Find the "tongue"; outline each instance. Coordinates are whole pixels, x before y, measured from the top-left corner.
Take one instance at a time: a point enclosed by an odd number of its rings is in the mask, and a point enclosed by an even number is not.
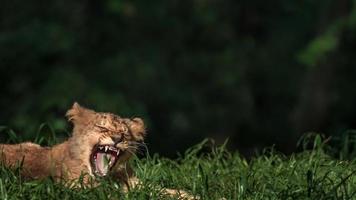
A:
[[[115,159],[115,157],[110,154],[102,153],[97,153],[96,160],[96,169],[98,170],[100,174],[105,175],[106,175],[109,169],[110,166],[110,164],[111,166]]]
[[[96,166],[97,170],[101,173],[99,174],[105,175],[107,174],[109,165],[109,162],[107,158],[105,153],[98,153],[97,156]]]

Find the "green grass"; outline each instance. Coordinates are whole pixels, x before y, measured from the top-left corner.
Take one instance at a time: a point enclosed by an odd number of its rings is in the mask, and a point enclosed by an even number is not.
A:
[[[24,181],[17,175],[18,171],[13,171],[0,167],[0,199],[121,199],[171,199],[160,192],[162,187],[182,189],[198,196],[202,199],[219,199],[223,197],[227,199],[254,199],[258,200],[265,199],[356,199],[356,158],[342,159],[326,145],[319,135],[311,141],[311,149],[287,156],[274,151],[273,148],[267,149],[260,155],[248,161],[236,152],[228,152],[224,146],[216,147],[211,147],[210,142],[206,141],[190,149],[177,160],[172,160],[155,155],[133,160],[132,163],[138,177],[142,180],[143,186],[132,190],[126,194],[120,193],[120,186],[111,180],[103,180],[101,185],[95,188],[77,189],[71,189],[64,187],[62,183],[56,183],[49,179],[38,181]],[[306,141],[300,146],[308,146]]]

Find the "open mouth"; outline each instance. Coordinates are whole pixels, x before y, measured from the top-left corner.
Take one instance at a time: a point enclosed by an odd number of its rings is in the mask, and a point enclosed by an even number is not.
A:
[[[92,151],[92,153],[90,157],[91,166],[93,171],[96,175],[102,176],[106,176],[116,163],[120,155],[120,149],[110,145],[95,145]]]

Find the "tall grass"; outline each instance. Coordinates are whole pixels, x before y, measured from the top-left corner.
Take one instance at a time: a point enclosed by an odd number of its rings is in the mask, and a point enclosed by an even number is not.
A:
[[[265,199],[356,199],[356,159],[353,152],[355,139],[353,133],[348,136],[348,139],[336,146],[341,150],[337,151],[329,145],[330,141],[319,135],[309,135],[300,140],[301,152],[287,156],[270,148],[266,149],[259,155],[251,159],[247,160],[237,152],[228,152],[224,145],[218,147],[211,145],[211,141],[207,140],[189,149],[177,159],[173,160],[161,157],[157,154],[151,155],[147,153],[142,159],[135,158],[131,161],[137,177],[141,178],[142,186],[132,189],[126,194],[121,192],[120,186],[112,179],[103,179],[102,184],[94,188],[73,189],[64,187],[64,183],[56,183],[50,178],[43,180],[35,180],[25,181],[19,175],[18,170],[10,170],[3,166],[0,167],[0,199],[129,199],[175,199],[163,195],[162,188],[182,189],[203,199],[252,199],[260,200]]]

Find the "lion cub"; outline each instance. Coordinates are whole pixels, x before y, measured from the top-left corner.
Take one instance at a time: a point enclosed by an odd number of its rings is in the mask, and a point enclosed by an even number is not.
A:
[[[28,142],[14,145],[0,144],[0,158],[2,163],[10,168],[20,164],[21,166],[21,175],[26,178],[33,179],[37,179],[50,176],[55,178],[55,180],[61,179],[66,180],[77,180],[80,176],[84,175],[84,183],[88,183],[90,177],[94,178],[98,176],[102,177],[108,175],[113,176],[118,178],[120,182],[128,184],[130,182],[131,174],[130,169],[126,166],[126,162],[135,152],[139,145],[143,142],[145,134],[145,127],[143,122],[140,118],[126,119],[110,113],[102,113],[81,107],[78,103],[74,103],[71,109],[67,111],[66,115],[68,119],[74,126],[72,136],[66,141],[52,147],[42,147],[36,144]]]
[[[96,112],[83,107],[75,102],[71,109],[66,112],[67,119],[74,124],[72,135],[67,141],[52,147],[42,147],[36,144],[28,142],[14,145],[0,144],[0,162],[4,165],[10,167],[15,167],[21,165],[21,174],[24,178],[33,179],[38,179],[51,176],[56,180],[76,181],[83,176],[83,183],[88,185],[94,182],[96,184],[95,178],[100,177],[109,176],[113,177],[123,184],[125,192],[131,187],[135,187],[140,181],[133,176],[131,168],[127,166],[127,162],[143,142],[145,134],[145,126],[143,121],[139,118],[128,119],[120,117],[111,113]],[[195,198],[183,191],[171,189],[162,189],[165,194],[183,199],[193,199]]]

